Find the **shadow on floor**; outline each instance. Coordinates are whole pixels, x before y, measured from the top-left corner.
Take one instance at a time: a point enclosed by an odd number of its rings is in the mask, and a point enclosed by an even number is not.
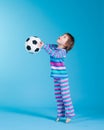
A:
[[[54,116],[51,116],[49,115],[49,112],[46,112],[51,110],[48,110],[48,108],[40,108],[38,109],[38,108],[35,109],[34,107],[34,110],[33,109],[20,109],[20,108],[14,108],[14,107],[2,107],[2,108],[0,108],[2,111],[4,111],[4,112],[15,113],[17,114],[25,115],[26,116],[27,115],[27,116],[34,116],[34,117],[38,117],[38,118],[45,118],[45,119],[49,119],[49,120],[55,120],[56,118]],[[52,110],[51,111],[52,111]],[[52,114],[51,115],[52,115]]]
[[[24,116],[31,116],[39,118],[42,118],[54,121],[56,120],[56,115],[55,111],[57,110],[50,108],[34,108],[36,107],[32,108],[23,108],[7,107],[0,107],[0,111],[1,109],[2,111],[11,113],[20,114]],[[99,115],[99,114],[97,115],[95,110],[95,112],[89,111],[85,112],[87,111],[80,111],[82,112],[76,111],[77,112],[75,117],[73,118],[72,123],[76,123],[83,122],[90,120],[95,120],[101,118],[99,119],[104,119],[104,116]],[[62,119],[62,121],[63,123],[64,119]]]

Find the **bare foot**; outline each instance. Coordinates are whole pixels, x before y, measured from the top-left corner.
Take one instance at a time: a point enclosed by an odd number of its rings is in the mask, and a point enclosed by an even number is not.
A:
[[[60,118],[58,118],[57,117],[56,122],[59,122],[60,120]]]
[[[72,120],[70,118],[66,118],[66,121],[64,122],[68,123]]]

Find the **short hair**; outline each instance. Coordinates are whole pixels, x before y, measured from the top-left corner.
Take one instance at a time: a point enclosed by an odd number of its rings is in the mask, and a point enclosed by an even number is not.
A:
[[[65,48],[67,52],[73,48],[75,40],[73,36],[69,33],[65,33],[69,38],[67,42],[66,43],[66,47]]]

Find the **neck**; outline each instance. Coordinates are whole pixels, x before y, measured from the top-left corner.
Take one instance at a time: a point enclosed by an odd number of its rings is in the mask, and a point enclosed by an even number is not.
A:
[[[59,49],[63,49],[65,47],[63,45],[59,44],[58,47]]]

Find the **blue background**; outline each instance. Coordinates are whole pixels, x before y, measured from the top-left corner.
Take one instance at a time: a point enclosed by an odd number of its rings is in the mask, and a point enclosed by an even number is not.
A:
[[[75,38],[75,45],[73,49],[69,52],[65,61],[69,75],[69,80],[71,88],[71,94],[76,113],[81,113],[88,114],[90,110],[91,113],[95,111],[95,113],[103,115],[104,103],[104,85],[103,78],[104,68],[103,70],[104,63],[103,58],[104,60],[104,36],[103,38],[104,30],[104,16],[103,12],[104,2],[101,0],[63,0],[51,0],[53,1],[45,0],[13,0],[0,0],[0,109],[7,109],[11,111],[18,108],[19,109],[29,110],[33,108],[33,110],[38,107],[45,107],[56,108],[56,103],[54,97],[53,81],[50,77],[49,55],[43,50],[40,53],[32,55],[26,52],[24,46],[25,41],[28,37],[32,35],[36,35],[40,37],[45,43],[56,43],[57,38],[64,33],[67,32],[71,33]]]

